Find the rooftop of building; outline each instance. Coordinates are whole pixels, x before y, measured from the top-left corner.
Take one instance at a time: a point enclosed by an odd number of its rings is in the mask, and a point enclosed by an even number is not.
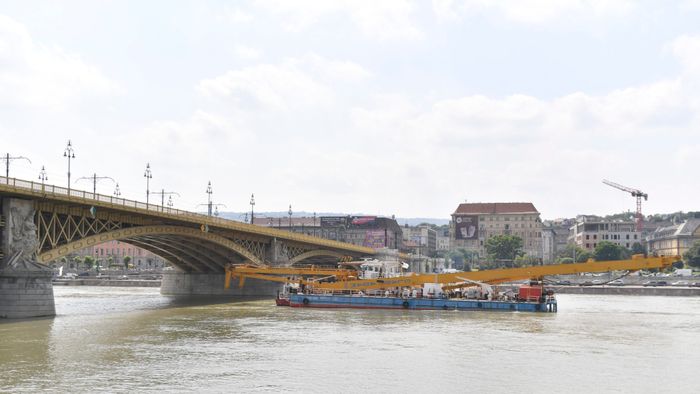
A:
[[[648,239],[652,240],[656,239],[669,238],[683,236],[691,236],[697,231],[700,226],[700,218],[692,218],[694,219],[689,219],[682,223],[677,224],[669,226],[657,228],[654,232],[649,235]]]
[[[468,214],[537,214],[539,213],[533,204],[529,202],[498,202],[494,203],[463,203],[459,205],[453,215]]]

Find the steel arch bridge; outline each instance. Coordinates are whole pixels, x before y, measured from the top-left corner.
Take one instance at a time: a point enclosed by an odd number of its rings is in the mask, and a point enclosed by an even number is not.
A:
[[[227,264],[250,264],[258,266],[281,266],[299,263],[331,263],[347,257],[356,258],[376,254],[374,249],[323,239],[282,230],[258,226],[141,202],[11,178],[0,177],[0,202],[3,206],[3,212],[12,199],[31,201],[34,209],[33,219],[38,243],[37,251],[38,260],[45,264],[85,248],[109,241],[119,241],[140,247],[162,257],[182,271],[223,273]],[[12,227],[0,214],[0,226]]]

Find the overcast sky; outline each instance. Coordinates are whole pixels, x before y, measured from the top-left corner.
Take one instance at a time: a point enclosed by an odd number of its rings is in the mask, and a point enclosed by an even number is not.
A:
[[[66,185],[68,167],[62,153],[69,138],[75,147],[72,180],[95,173],[118,180],[123,197],[145,201],[145,163],[152,165],[152,190],[176,191],[175,207],[192,210],[206,201],[206,184],[211,179],[215,202],[225,204],[228,211],[247,211],[251,193],[255,193],[257,211],[325,211],[420,217],[448,218],[460,202],[532,201],[545,218],[568,217],[584,213],[603,214],[634,210],[634,198],[600,183],[605,178],[649,192],[644,213],[700,210],[700,1],[462,1],[277,1],[239,2],[171,1],[0,1],[0,152],[32,159],[12,162],[10,176],[35,180],[44,164],[51,184]],[[114,185],[103,180],[97,191],[111,195]],[[80,181],[72,187],[91,190],[90,182]]]

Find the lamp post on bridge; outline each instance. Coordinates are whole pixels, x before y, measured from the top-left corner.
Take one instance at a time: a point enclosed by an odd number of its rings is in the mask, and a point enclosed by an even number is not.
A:
[[[316,223],[317,215],[315,211],[313,214],[314,233],[314,236],[318,235],[315,233],[317,233],[316,228]]]
[[[213,192],[211,184],[211,181],[209,181],[207,187],[206,192],[208,195],[208,216],[212,216],[212,201],[211,197]]]
[[[173,207],[173,203],[172,196],[169,196],[167,205],[168,205],[170,209],[171,208]]]
[[[172,201],[172,195],[176,195],[180,197],[179,193],[170,191],[171,192],[165,192],[162,188],[160,192],[151,192],[151,194],[157,194],[161,195],[161,211],[165,210],[164,209],[165,203],[164,195],[169,195],[169,204],[171,207]]]
[[[250,203],[251,207],[250,224],[254,224],[254,207],[255,203],[254,194],[251,194],[251,198]]]
[[[38,179],[41,180],[42,184],[42,191],[44,190],[45,182],[46,181],[48,180],[47,174],[43,165],[42,168],[39,174],[39,175]]]
[[[1,159],[1,160],[5,161],[6,165],[6,178],[9,178],[9,166],[11,161],[16,160],[27,160],[31,165],[31,160],[28,158],[23,156],[19,156],[11,157],[9,153],[7,153],[6,156]]]
[[[112,181],[116,183],[116,182],[113,178],[106,176],[104,176],[98,177],[96,173],[94,173],[93,176],[89,177],[81,177],[75,180],[76,183],[81,180],[92,180],[93,182],[93,198],[95,197],[96,193],[96,186],[98,181],[107,179]]]
[[[292,216],[293,212],[292,211],[292,207],[290,203],[288,212],[289,218],[289,223],[290,233],[292,230]]]
[[[114,196],[116,197],[120,197],[121,195],[120,188],[118,183],[116,183],[115,189],[113,193]]]
[[[68,165],[68,173],[67,171],[68,179],[68,193],[70,196],[70,176],[71,178],[70,165],[71,159],[75,159],[74,150],[71,142],[69,139],[67,146],[64,151],[64,157],[67,157]]]
[[[147,183],[147,187],[146,194],[147,200],[146,198],[147,207],[148,209],[150,190],[150,179],[152,179],[152,173],[150,167],[150,163],[147,163],[146,169],[144,173],[144,178],[145,176]]]

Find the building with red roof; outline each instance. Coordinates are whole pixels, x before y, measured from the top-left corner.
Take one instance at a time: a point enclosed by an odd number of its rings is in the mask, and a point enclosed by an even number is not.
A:
[[[496,202],[494,203],[463,203],[459,205],[452,215],[452,220],[450,224],[450,249],[462,248],[476,252],[481,260],[487,259],[485,244],[486,240],[496,235],[511,235],[520,237],[523,241],[523,249],[526,255],[542,259],[542,225],[540,214],[531,202]]]

